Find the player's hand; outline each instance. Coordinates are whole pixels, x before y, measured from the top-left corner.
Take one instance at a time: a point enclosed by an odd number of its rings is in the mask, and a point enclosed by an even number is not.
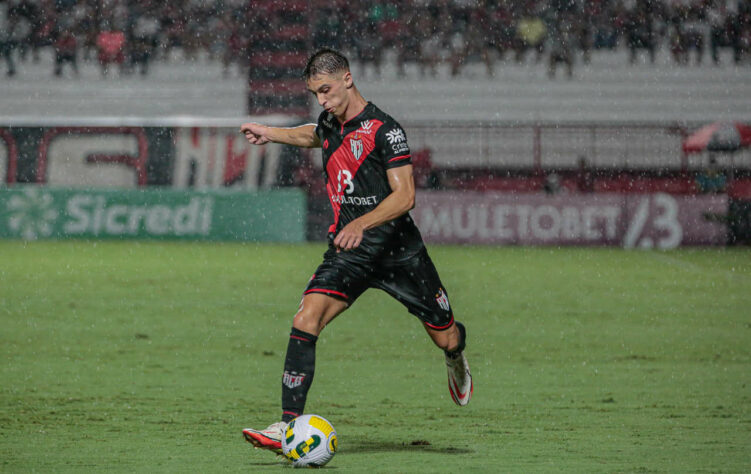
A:
[[[334,245],[337,249],[337,251],[347,251],[358,247],[362,241],[364,229],[364,226],[357,218],[344,227],[337,235],[334,240]]]
[[[246,123],[241,126],[240,131],[245,134],[248,141],[252,144],[258,145],[262,145],[272,141],[266,137],[269,127],[260,124],[254,123]]]

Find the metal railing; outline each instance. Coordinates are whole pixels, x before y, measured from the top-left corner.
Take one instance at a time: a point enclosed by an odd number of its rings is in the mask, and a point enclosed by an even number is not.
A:
[[[616,124],[576,123],[569,124],[498,123],[479,122],[474,124],[404,123],[412,150],[430,149],[433,166],[444,169],[481,168],[499,169],[542,169],[575,168],[583,157],[590,167],[605,169],[669,169],[673,170],[702,168],[708,161],[708,154],[685,155],[682,150],[682,141],[689,132],[698,128],[701,124],[634,123]],[[751,153],[748,149],[732,154],[715,154],[720,167],[751,168]]]

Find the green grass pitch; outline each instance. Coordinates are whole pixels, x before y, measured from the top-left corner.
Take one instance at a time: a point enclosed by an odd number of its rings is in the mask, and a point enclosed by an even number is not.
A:
[[[338,430],[340,451],[327,468],[339,472],[751,472],[751,249],[692,249],[666,252],[611,249],[570,249],[431,246],[429,250],[448,289],[456,316],[468,326],[468,356],[475,380],[475,396],[468,407],[455,407],[448,392],[442,354],[431,343],[417,320],[384,293],[372,289],[325,330],[318,343],[316,376],[306,410],[327,417]],[[303,288],[323,254],[323,244],[288,245],[109,242],[1,242],[0,251],[0,471],[7,472],[241,472],[278,471],[288,467],[268,452],[252,449],[240,435],[243,427],[263,427],[278,419],[281,370],[291,321]]]

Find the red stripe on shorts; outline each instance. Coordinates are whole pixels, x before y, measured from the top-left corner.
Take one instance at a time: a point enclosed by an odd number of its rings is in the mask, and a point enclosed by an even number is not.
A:
[[[314,293],[322,293],[327,294],[336,295],[348,300],[349,299],[347,295],[343,293],[336,291],[332,290],[324,289],[313,288],[313,289],[306,290],[304,294]]]
[[[452,313],[451,318],[451,319],[449,323],[443,326],[437,326],[423,321],[423,325],[424,324],[430,328],[436,330],[444,330],[448,328],[454,323],[454,318]]]

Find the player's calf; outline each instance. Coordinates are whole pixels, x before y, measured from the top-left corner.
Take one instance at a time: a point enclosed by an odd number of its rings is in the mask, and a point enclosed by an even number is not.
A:
[[[466,330],[462,324],[457,322],[455,325],[459,333],[459,344],[451,351],[445,351],[445,357],[448,375],[448,385],[452,398],[457,405],[464,406],[468,404],[471,398],[473,391],[473,383],[469,366],[466,358],[463,352],[466,346]]]

